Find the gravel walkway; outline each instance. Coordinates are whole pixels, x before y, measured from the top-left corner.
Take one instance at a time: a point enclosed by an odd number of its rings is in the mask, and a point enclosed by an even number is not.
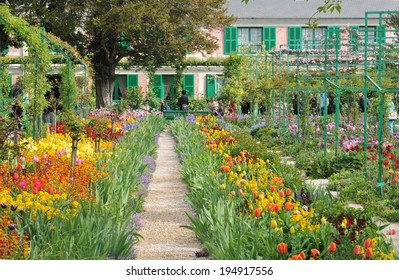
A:
[[[181,225],[191,225],[186,213],[192,214],[192,209],[186,199],[187,188],[179,171],[180,165],[179,159],[175,150],[176,142],[168,130],[166,130],[160,134],[158,145],[156,164],[156,168],[149,186],[149,192],[144,204],[144,210],[141,216],[143,221],[143,225],[139,232],[143,237],[137,245],[135,259],[142,260],[188,260],[196,258],[195,253],[201,250],[201,245],[194,233],[190,230],[181,227]]]

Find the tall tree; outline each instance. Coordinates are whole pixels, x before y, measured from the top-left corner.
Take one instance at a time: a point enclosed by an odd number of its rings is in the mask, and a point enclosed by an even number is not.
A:
[[[17,15],[24,16],[30,23],[44,26],[46,30],[58,36],[63,40],[74,46],[84,55],[90,57],[95,73],[96,103],[98,107],[104,107],[111,104],[115,71],[118,64],[122,59],[126,59],[133,65],[144,68],[152,72],[159,67],[167,65],[178,65],[184,58],[187,52],[203,51],[211,52],[218,46],[217,39],[211,35],[211,31],[229,25],[234,21],[234,17],[227,15],[227,0],[62,0],[0,0],[9,5]]]

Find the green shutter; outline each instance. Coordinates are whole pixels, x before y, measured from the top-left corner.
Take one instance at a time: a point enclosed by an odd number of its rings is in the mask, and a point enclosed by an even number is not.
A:
[[[291,49],[301,49],[302,47],[302,27],[288,27],[288,48]]]
[[[328,26],[327,29],[327,35],[328,43],[327,47],[330,48],[335,48],[339,49],[340,47],[340,37],[341,35],[339,26]]]
[[[8,53],[9,51],[9,36],[4,30],[2,24],[0,27],[0,52],[3,53]]]
[[[126,87],[127,89],[135,87],[138,87],[138,75],[136,74],[128,74],[126,80]]]
[[[164,99],[164,87],[163,76],[160,74],[156,74],[154,78],[154,84],[153,91],[158,99]]]
[[[350,49],[353,51],[358,51],[359,47],[359,39],[360,33],[359,35],[360,27],[358,26],[351,26],[350,28],[350,32],[349,36],[350,40]]]
[[[116,75],[115,74],[114,85],[113,100],[119,100],[118,94],[119,88],[119,77],[120,76]]]
[[[216,96],[216,79],[215,75],[209,74],[207,74],[206,77],[206,82],[207,94],[207,98],[211,98]]]
[[[194,98],[194,75],[192,74],[184,74],[183,77],[183,89],[186,90],[188,98]]]
[[[237,51],[238,45],[238,28],[235,26],[231,26],[233,27],[225,27],[224,30],[224,54],[227,55],[232,53],[233,52]]]
[[[266,50],[271,50],[275,48],[276,46],[276,27],[263,27],[263,42],[265,46]]]
[[[376,33],[377,43],[379,43],[384,44],[386,41],[386,26],[377,26],[377,35]]]

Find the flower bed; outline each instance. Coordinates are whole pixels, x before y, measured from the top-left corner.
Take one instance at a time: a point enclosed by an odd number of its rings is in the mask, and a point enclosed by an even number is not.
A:
[[[133,126],[130,119],[127,123],[119,121],[114,123],[112,129],[106,124],[107,132],[101,141],[101,150],[95,153],[95,138],[83,136],[79,141],[75,168],[71,168],[72,140],[67,129],[57,129],[57,133],[50,134],[39,142],[35,142],[31,139],[21,140],[26,148],[19,157],[4,161],[0,166],[0,258],[7,259],[85,259],[132,258],[132,248],[139,238],[136,233],[139,222],[134,216],[140,209],[148,180],[139,181],[144,176],[149,176],[147,171],[151,163],[148,159],[155,150],[155,136],[162,128],[164,123],[161,117],[155,116],[141,117],[137,114]]]
[[[229,153],[236,143],[233,135],[212,117],[197,117],[193,124],[183,120],[175,121],[172,125],[172,131],[179,141],[178,150],[181,154],[183,165],[182,172],[192,191],[188,197],[198,212],[198,217],[191,217],[193,225],[190,227],[202,241],[211,258],[222,259],[397,259],[398,257],[393,247],[368,217],[362,213],[340,207],[332,199],[318,197],[310,194],[306,189],[300,187],[296,189],[287,188],[284,184],[284,176],[277,175],[269,161],[245,150],[233,156]]]

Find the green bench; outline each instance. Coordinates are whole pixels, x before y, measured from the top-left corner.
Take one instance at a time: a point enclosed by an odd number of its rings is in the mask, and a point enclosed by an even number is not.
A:
[[[184,117],[186,117],[191,114],[196,115],[206,115],[210,114],[210,112],[206,110],[185,110],[164,110],[163,113],[163,117],[168,120],[172,120],[179,116]]]

